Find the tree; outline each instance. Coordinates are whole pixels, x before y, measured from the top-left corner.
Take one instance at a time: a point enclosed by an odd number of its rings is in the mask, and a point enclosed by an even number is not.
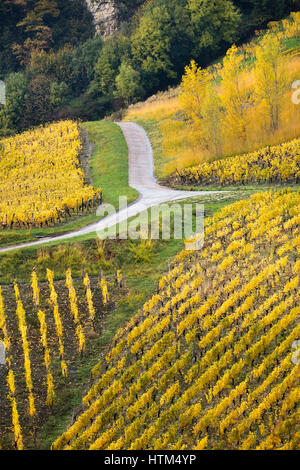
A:
[[[25,0],[1,0],[0,5],[0,77],[3,78],[3,76],[17,70],[19,65],[17,58],[12,54],[12,43],[16,41],[20,41],[23,39],[21,31],[15,26],[22,18],[24,14],[24,8],[26,4]]]
[[[275,20],[281,19],[284,15],[284,14],[288,12],[290,8],[292,8],[294,2],[289,0],[252,0],[253,7],[253,11],[252,15],[256,24],[261,25],[265,24],[272,19]]]
[[[264,114],[269,121],[271,131],[274,132],[279,128],[279,113],[281,100],[285,90],[286,84],[285,76],[282,59],[281,43],[277,37],[270,34],[264,37],[261,43],[257,48],[256,52],[255,83],[255,100],[261,107]]]
[[[35,126],[46,122],[50,119],[51,111],[51,105],[50,101],[51,93],[51,79],[44,75],[35,75],[31,80],[28,86],[28,90],[27,99],[25,104],[24,121],[24,127]]]
[[[165,88],[170,79],[174,79],[176,75],[171,59],[171,54],[172,34],[174,34],[174,29],[172,33],[171,17],[166,6],[151,7],[142,17],[139,25],[132,38],[132,52],[135,65],[140,68],[143,76],[143,82],[147,84],[149,93],[156,91],[159,88]]]
[[[22,120],[24,112],[27,95],[27,89],[28,81],[25,74],[19,72],[17,73],[13,73],[7,76],[7,78],[5,82],[6,86],[6,102],[0,112],[0,126],[2,134],[8,134],[16,130],[22,130]]]
[[[140,75],[129,63],[123,62],[120,67],[118,76],[116,78],[116,95],[118,98],[122,98],[127,106],[142,96],[142,89],[140,83]]]
[[[50,91],[50,103],[54,110],[59,110],[57,109],[61,108],[66,105],[66,104],[70,98],[70,90],[68,86],[65,82],[54,82],[51,84]]]
[[[281,19],[290,12],[298,10],[300,5],[300,0],[233,0],[233,2],[242,12],[244,17],[243,22],[246,34],[255,29],[263,27],[271,20],[276,21]]]
[[[187,66],[181,84],[181,91],[179,99],[187,118],[192,126],[194,135],[196,136],[199,142],[217,156],[220,156],[222,151],[221,140],[221,111],[220,100],[218,96],[216,88],[211,79],[207,71],[198,67],[195,61],[191,61],[190,66]]]
[[[53,40],[52,33],[52,29],[46,24],[45,19],[48,17],[52,17],[56,18],[59,16],[60,12],[57,6],[56,0],[39,0],[34,3],[34,8],[29,10],[23,20],[19,22],[17,26],[22,28],[29,36],[23,44],[14,44],[13,49],[14,53],[19,59],[22,64],[27,64],[30,60],[32,52],[35,51],[49,50]]]
[[[193,59],[188,67],[185,68],[185,73],[182,78],[181,88],[181,92],[179,96],[179,100],[187,117],[191,123],[196,123],[202,120],[202,104],[204,100],[209,79],[209,76],[207,70],[197,66],[196,62]]]
[[[93,39],[95,35],[95,26],[93,22],[93,17],[91,12],[89,11],[86,0],[57,0],[57,7],[61,14],[57,17],[50,16],[46,18],[46,24],[52,29],[53,43],[54,50],[57,50],[67,44],[75,46],[85,42],[89,39]]]
[[[242,17],[239,11],[230,0],[188,0],[188,9],[190,14],[195,46],[194,49],[194,54],[200,59],[208,61],[214,55],[222,49],[226,48],[240,37],[240,30],[242,21]]]
[[[66,44],[77,46],[90,38],[94,37],[95,29],[91,12],[87,9],[87,4],[85,0],[57,0],[53,1],[19,0],[0,0],[0,77],[11,72],[20,70],[20,62],[18,56],[22,61],[21,66],[28,63],[32,50],[39,49],[48,50],[50,48],[56,51]],[[13,54],[13,44],[15,53]],[[35,31],[31,29],[37,28]]]
[[[115,90],[115,79],[119,72],[119,68],[123,60],[129,57],[130,46],[129,43],[129,39],[121,35],[120,35],[105,41],[101,54],[95,65],[95,79],[98,83],[100,92],[105,95],[112,95]]]
[[[96,36],[96,37],[89,39],[77,47],[74,52],[73,57],[73,62],[72,67],[76,74],[76,70],[80,68],[80,64],[84,70],[84,74],[87,82],[91,81],[94,77],[95,65],[97,61],[101,55],[103,46],[103,41],[100,37]]]
[[[175,75],[176,73],[176,78],[184,73],[184,66],[191,60],[191,50],[193,38],[192,37],[192,31],[190,23],[190,16],[187,7],[187,0],[161,0],[161,2],[167,8],[170,19],[169,25],[171,33],[170,42],[170,61]],[[155,3],[159,5],[159,1]]]
[[[101,38],[97,36],[88,40],[73,50],[71,59],[69,79],[67,82],[72,88],[74,95],[78,95],[85,92],[89,88],[95,77],[95,66],[102,52],[103,42]],[[100,94],[98,85],[98,95]],[[95,85],[97,82],[95,79]]]
[[[249,103],[249,99],[248,92],[243,81],[242,73],[244,62],[244,54],[239,52],[238,48],[234,45],[228,50],[223,62],[223,68],[221,72],[222,80],[222,90],[221,97],[222,103],[225,109],[226,117],[226,124],[229,137],[235,137],[239,139],[243,142],[246,142],[247,138],[247,130],[249,122],[249,115],[248,111]]]
[[[30,62],[27,67],[28,73],[32,76],[40,75],[44,75],[50,77],[54,81],[60,82],[64,81],[67,83],[71,82],[73,69],[72,62],[74,51],[72,47],[66,45],[57,52],[51,51],[52,52],[38,51],[36,50],[31,53],[31,57]]]

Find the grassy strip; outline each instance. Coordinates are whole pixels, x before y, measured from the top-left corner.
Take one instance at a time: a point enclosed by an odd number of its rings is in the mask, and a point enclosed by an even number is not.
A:
[[[139,197],[137,191],[128,186],[128,181],[129,177],[128,172],[128,148],[122,130],[115,123],[104,121],[99,122],[93,122],[85,123],[84,126],[88,132],[91,140],[95,146],[91,162],[91,174],[94,186],[103,189],[104,201],[118,207],[119,196],[127,196],[129,204]]]
[[[130,203],[137,198],[138,193],[128,186],[128,149],[125,139],[121,130],[116,124],[109,122],[92,122],[81,125],[86,128],[95,147],[90,161],[92,180],[94,187],[103,189],[104,202],[117,206],[119,195],[127,196]],[[29,230],[14,230],[0,231],[0,246],[5,246],[32,241],[38,238],[62,234],[77,230],[100,219],[93,213],[88,215],[71,217],[68,222],[52,227],[41,228]]]
[[[11,245],[24,243],[36,240],[36,239],[50,236],[61,235],[73,231],[77,230],[98,220],[95,214],[90,214],[85,216],[79,217],[75,217],[71,219],[66,223],[57,225],[54,227],[50,227],[40,228],[29,230],[12,230],[0,231],[0,246],[7,246]]]

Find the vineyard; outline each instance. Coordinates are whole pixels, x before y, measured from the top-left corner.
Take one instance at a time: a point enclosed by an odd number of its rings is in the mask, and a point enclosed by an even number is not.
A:
[[[250,154],[218,160],[210,163],[204,163],[197,167],[178,170],[176,175],[170,179],[173,182],[188,185],[217,185],[222,186],[240,184],[244,185],[249,184],[276,183],[283,184],[291,183],[295,184],[300,182],[300,140],[297,139],[291,142],[271,147],[268,147]]]
[[[80,166],[78,157],[82,148],[78,125],[70,121],[64,121],[23,133],[14,137],[0,140],[0,176],[1,180],[0,195],[0,228],[28,228],[54,225],[72,214],[77,214],[88,210],[102,201],[102,192],[84,184],[85,175]]]
[[[93,369],[93,384],[82,400],[84,409],[77,419],[52,445],[52,449],[107,449],[111,450],[126,449],[296,449],[299,445],[299,363],[295,343],[299,336],[299,272],[300,268],[299,251],[300,192],[285,191],[256,194],[251,199],[231,204],[206,221],[205,246],[199,253],[184,251],[176,256],[167,275],[160,280],[156,293],[127,325],[117,332],[105,359]]]
[[[55,282],[53,271],[47,269],[47,282],[39,282],[36,272],[32,273],[30,285],[1,286],[0,291],[0,339],[5,344],[6,360],[6,367],[0,368],[0,393],[1,397],[0,408],[0,448],[24,449],[41,448],[39,433],[44,425],[50,418],[61,397],[68,397],[70,387],[78,382],[77,373],[84,360],[90,357],[94,358],[93,345],[96,339],[101,337],[106,317],[112,306],[110,297],[113,293],[115,300],[122,290],[123,282],[120,271],[116,272],[115,279],[107,280],[102,273],[96,278],[90,278],[88,274],[83,272],[82,279],[73,279],[70,268],[66,273],[65,280]]]
[[[5,54],[12,49],[12,64],[3,61],[0,93],[0,450],[109,451],[130,451],[300,450],[300,185],[300,11],[290,12],[297,1],[206,1],[196,0],[108,2],[81,2],[6,0],[0,7],[4,28]],[[123,195],[131,206],[126,218],[129,238],[121,235],[102,240],[96,232],[96,208],[104,201],[115,208]],[[204,232],[183,240],[177,209],[183,209],[181,220],[186,235],[189,215],[195,228],[203,215]],[[121,28],[104,37],[97,20],[111,28],[107,3],[115,4],[112,12]],[[108,230],[115,223],[121,233],[124,210],[117,220],[113,215],[101,221]],[[171,237],[165,236],[165,200],[170,204]],[[93,13],[90,26],[78,14],[85,3]],[[127,7],[131,22],[120,20]],[[111,208],[102,206],[109,216]]]

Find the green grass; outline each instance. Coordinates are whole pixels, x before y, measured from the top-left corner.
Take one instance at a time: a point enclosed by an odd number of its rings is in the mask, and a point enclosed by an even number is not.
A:
[[[104,202],[112,204],[118,208],[119,196],[127,196],[129,203],[133,201],[138,197],[138,193],[128,186],[128,149],[121,128],[112,122],[92,122],[81,125],[86,128],[95,147],[90,162],[92,182],[95,188],[102,188]],[[62,234],[77,230],[100,219],[93,213],[90,214],[81,216],[77,216],[70,218],[68,222],[52,227],[39,228],[30,230],[10,230],[0,231],[0,246],[7,246],[32,241],[38,238]]]
[[[90,122],[83,125],[87,130],[91,140],[95,146],[91,161],[91,174],[94,186],[103,189],[104,201],[118,207],[119,196],[126,196],[129,204],[138,198],[138,193],[128,185],[128,148],[122,131],[120,127],[114,123],[103,121],[99,122]]]

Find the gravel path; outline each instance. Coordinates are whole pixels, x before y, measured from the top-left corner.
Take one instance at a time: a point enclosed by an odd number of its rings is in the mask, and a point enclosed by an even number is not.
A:
[[[212,191],[179,191],[158,185],[154,177],[153,170],[153,154],[151,145],[146,133],[143,128],[134,123],[129,122],[127,123],[118,123],[123,132],[128,145],[129,155],[129,185],[139,192],[139,198],[132,204],[126,208],[112,215],[104,217],[99,221],[75,231],[63,235],[43,238],[35,241],[7,247],[0,248],[0,253],[8,252],[14,250],[27,247],[38,246],[52,242],[67,240],[80,236],[97,232],[106,229],[137,215],[143,211],[159,204],[186,199],[198,196],[204,196],[219,193]]]

